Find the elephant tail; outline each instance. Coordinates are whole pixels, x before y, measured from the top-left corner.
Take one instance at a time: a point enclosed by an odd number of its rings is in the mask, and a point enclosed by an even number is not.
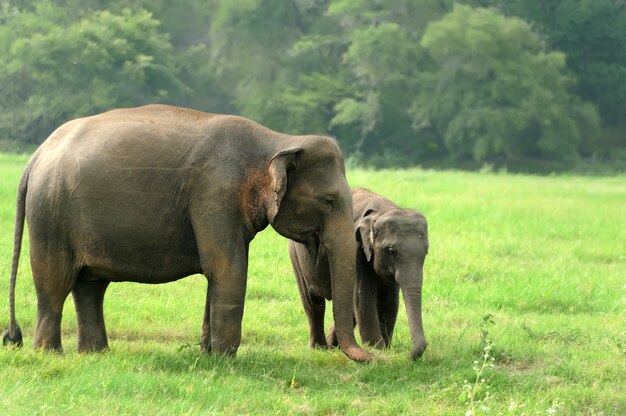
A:
[[[9,329],[5,331],[3,338],[3,345],[13,344],[20,348],[23,343],[22,332],[16,321],[15,308],[15,290],[19,260],[21,249],[25,219],[25,201],[26,197],[29,168],[27,168],[21,179],[18,189],[17,197],[16,212],[14,235],[14,243],[12,265],[11,269],[9,293],[10,313],[10,320]]]

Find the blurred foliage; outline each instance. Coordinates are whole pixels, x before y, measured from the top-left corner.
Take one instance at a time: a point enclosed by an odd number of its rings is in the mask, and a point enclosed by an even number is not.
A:
[[[599,118],[593,106],[584,102],[569,92],[574,81],[564,73],[565,55],[560,52],[546,52],[540,39],[526,22],[518,18],[507,18],[491,7],[474,9],[466,5],[455,5],[454,10],[439,21],[429,24],[420,42],[435,64],[419,74],[420,84],[411,112],[414,116],[414,127],[433,129],[441,135],[448,151],[455,157],[472,157],[479,162],[491,156],[565,158],[576,156],[577,150],[584,139],[596,136],[599,129]]]
[[[107,11],[97,11],[75,21],[69,21],[67,14],[50,2],[40,2],[32,12],[13,13],[4,8],[5,23],[0,27],[0,50],[4,58],[0,64],[0,84],[4,85],[1,95],[3,108],[0,125],[8,137],[30,141],[40,140],[60,123],[76,116],[92,114],[116,107],[159,101],[186,89],[178,76],[180,69],[174,58],[174,51],[167,34],[158,32],[159,22],[144,10],[133,11],[124,8],[118,15]]]
[[[467,162],[515,165],[526,159],[577,163],[581,160],[622,159],[626,153],[626,0],[618,0],[342,0],[182,0],[174,3],[163,0],[8,0],[0,8],[0,139],[38,144],[64,121],[114,108],[161,101],[216,113],[238,113],[285,133],[322,133],[334,135],[359,164],[404,166],[434,160],[460,165]]]

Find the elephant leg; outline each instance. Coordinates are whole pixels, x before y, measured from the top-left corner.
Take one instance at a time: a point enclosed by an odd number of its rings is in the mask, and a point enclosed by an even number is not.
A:
[[[217,212],[208,219],[204,207],[200,201],[200,208],[191,209],[191,224],[196,241],[201,269],[208,281],[208,290],[201,336],[201,351],[234,356],[240,344],[242,323],[247,280],[249,238],[245,232],[245,226],[236,222],[239,214],[231,216],[229,212]]]
[[[37,349],[42,349],[59,352],[62,352],[61,333],[62,305],[57,303],[51,304],[44,301],[38,301],[38,309],[34,340],[34,347]]]
[[[194,234],[203,238],[197,240],[202,270],[208,281],[208,304],[205,308],[202,339],[204,351],[221,354],[234,356],[240,344],[241,338],[241,326],[243,317],[247,278],[248,252],[248,244],[242,236],[238,236],[230,227],[226,227],[222,230],[216,230],[206,226],[199,229],[194,225]],[[207,344],[210,337],[210,350]]]
[[[309,337],[309,343],[311,348],[319,347],[322,348],[327,348],[328,346],[324,331],[325,302],[324,298],[309,294],[307,302],[305,302],[305,310],[309,323],[310,330]]]
[[[329,347],[335,348],[339,347],[338,339],[335,330],[335,325],[333,324],[330,329],[328,334],[326,338],[326,341]],[[353,328],[355,328],[357,324],[357,320],[353,317]]]
[[[299,292],[303,306],[309,325],[309,344],[312,349],[318,347],[323,348],[328,347],[324,332],[325,299],[312,294],[307,287],[305,278],[299,262],[301,261],[299,254],[291,243],[289,248],[293,269],[296,276]]]
[[[80,275],[72,291],[77,316],[78,332],[78,352],[101,351],[108,349],[108,343],[103,312],[103,304],[105,292],[109,284],[107,280],[83,280]]]
[[[372,279],[364,278],[357,279],[355,298],[355,308],[356,318],[360,333],[363,343],[371,345],[380,348],[384,348],[384,341],[381,334],[377,307],[378,303],[378,286]]]
[[[339,344],[335,329],[335,325],[333,324],[330,329],[326,338],[326,342],[329,347],[334,348],[338,348]]]
[[[211,338],[210,315],[210,301],[209,286],[207,285],[207,293],[206,297],[205,310],[203,320],[201,335],[200,348],[201,346],[201,352],[207,353],[211,353]],[[211,280],[207,278],[207,283]]]
[[[399,288],[395,285],[390,285],[388,286],[381,286],[378,291],[378,302],[377,307],[381,334],[386,348],[390,347],[397,317],[399,304]]]
[[[47,243],[41,244],[37,238],[31,238],[31,266],[37,297],[37,319],[34,338],[34,347],[53,351],[62,352],[61,333],[61,322],[64,303],[76,281],[78,273],[67,254],[50,249]]]
[[[231,264],[227,269],[211,277],[209,287],[210,310],[209,315],[209,328],[211,343],[211,352],[227,355],[235,355],[240,344],[241,338],[241,328],[243,316],[246,287],[246,268],[244,264]]]

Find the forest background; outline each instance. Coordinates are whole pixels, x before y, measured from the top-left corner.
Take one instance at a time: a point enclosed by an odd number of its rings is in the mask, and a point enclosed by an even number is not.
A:
[[[441,167],[493,167],[534,171],[562,169],[593,171],[595,166],[621,171],[626,162],[626,0],[242,0],[113,0],[11,0],[0,2],[0,150],[31,149],[65,121],[115,108],[158,102],[179,105],[214,113],[240,114],[283,133],[327,133],[337,138],[352,165],[374,167],[436,166]]]

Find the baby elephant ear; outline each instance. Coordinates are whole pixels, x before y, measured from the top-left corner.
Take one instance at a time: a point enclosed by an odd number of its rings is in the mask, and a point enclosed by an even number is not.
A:
[[[299,152],[302,151],[302,147],[292,147],[278,152],[273,156],[269,164],[270,184],[269,200],[267,202],[267,216],[270,223],[273,223],[274,219],[278,212],[283,199],[288,188],[288,172],[292,169],[296,167],[296,157]]]
[[[373,225],[380,214],[379,212],[373,209],[368,209],[360,219],[356,222],[356,237],[357,241],[362,248],[368,262],[372,259],[374,251],[373,232]]]

